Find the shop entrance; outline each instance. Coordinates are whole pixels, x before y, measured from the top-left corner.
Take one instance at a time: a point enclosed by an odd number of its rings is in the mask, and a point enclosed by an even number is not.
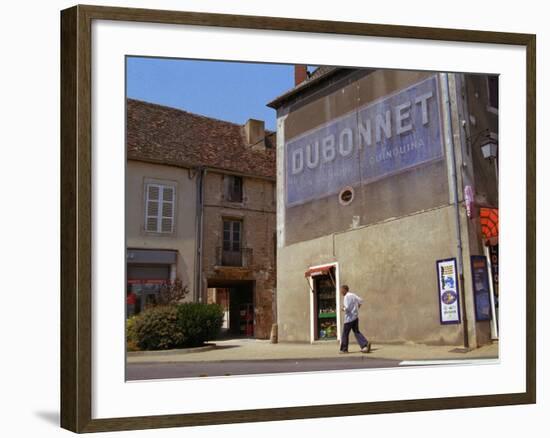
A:
[[[318,340],[335,340],[339,339],[340,323],[339,313],[340,297],[338,293],[337,265],[332,265],[310,268],[306,273],[309,282],[311,297],[310,301],[311,319],[311,338],[312,342]]]
[[[480,207],[479,213],[481,229],[484,242],[484,250],[487,261],[489,273],[488,275],[489,281],[491,309],[491,337],[495,340],[499,338],[499,285],[498,264],[499,260],[498,256],[499,252],[499,213],[498,208]]]
[[[336,292],[334,283],[329,275],[318,275],[313,278],[314,282],[314,290],[316,306],[316,325],[315,329],[316,339],[323,340],[335,340],[337,337],[337,332],[336,315],[337,311],[336,304]]]
[[[234,281],[229,283],[211,282],[208,283],[208,302],[220,304],[224,309],[225,316],[222,328],[222,335],[226,337],[253,337],[255,321],[254,316],[254,281]]]

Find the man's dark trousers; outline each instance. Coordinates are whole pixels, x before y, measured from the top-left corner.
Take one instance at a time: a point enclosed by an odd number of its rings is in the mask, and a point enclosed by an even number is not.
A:
[[[361,348],[361,349],[367,346],[368,342],[364,335],[359,331],[359,322],[358,318],[352,321],[344,323],[344,324],[340,348],[341,351],[348,351],[349,337],[350,331],[354,330],[353,331],[357,341]]]

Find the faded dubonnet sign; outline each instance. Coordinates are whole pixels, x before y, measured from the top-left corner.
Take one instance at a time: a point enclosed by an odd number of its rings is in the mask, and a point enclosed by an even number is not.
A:
[[[425,80],[359,108],[354,111],[291,139],[286,142],[286,202],[288,206],[300,204],[336,193],[346,186],[355,186],[368,183],[442,157],[443,153],[440,123],[439,102],[436,76],[431,76]]]

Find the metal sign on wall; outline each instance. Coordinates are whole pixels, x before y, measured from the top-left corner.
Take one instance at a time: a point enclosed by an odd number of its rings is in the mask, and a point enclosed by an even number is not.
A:
[[[380,99],[287,141],[285,145],[286,204],[291,206],[322,198],[339,192],[342,187],[365,184],[443,157],[443,151],[437,82],[436,76],[431,76],[425,80]]]
[[[490,293],[487,260],[486,256],[479,256],[475,255],[471,257],[471,264],[473,288],[474,296],[476,321],[486,321],[491,319],[491,308]]]
[[[438,290],[440,314],[440,320],[441,324],[456,324],[461,322],[459,288],[456,263],[456,258],[438,260],[436,263],[438,283]]]

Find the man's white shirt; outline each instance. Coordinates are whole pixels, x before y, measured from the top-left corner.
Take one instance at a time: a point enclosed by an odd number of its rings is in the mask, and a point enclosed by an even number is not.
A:
[[[360,297],[355,294],[351,292],[347,292],[344,298],[344,322],[346,323],[351,322],[358,318],[359,310],[359,305],[363,303],[363,301]]]

